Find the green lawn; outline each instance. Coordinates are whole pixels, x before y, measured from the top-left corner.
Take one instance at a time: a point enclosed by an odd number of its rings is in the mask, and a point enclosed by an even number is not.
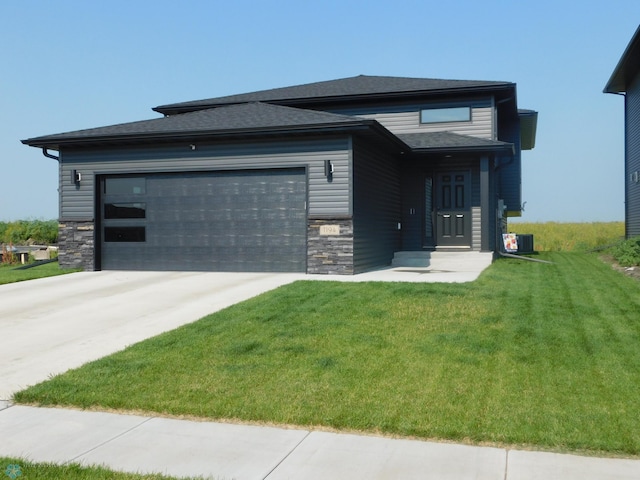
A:
[[[77,464],[59,465],[48,463],[40,463],[13,458],[0,457],[0,478],[22,480],[30,480],[34,479],[41,480],[112,480],[169,480],[175,477],[170,477],[156,474],[148,475],[114,472],[102,467],[84,467]]]
[[[45,264],[23,270],[15,270],[20,265],[6,265],[0,264],[0,285],[10,283],[41,278],[75,272],[79,270],[61,269],[57,262]]]
[[[16,401],[157,412],[164,414],[325,427],[459,441],[640,456],[640,283],[617,272],[593,255],[578,253],[544,253],[537,256],[554,264],[499,259],[473,284],[346,283],[302,281],[278,289],[59,376],[17,394]]]

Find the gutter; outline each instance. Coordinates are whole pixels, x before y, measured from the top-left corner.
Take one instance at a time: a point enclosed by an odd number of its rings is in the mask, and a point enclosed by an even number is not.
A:
[[[53,159],[59,161],[59,156],[58,156],[48,153],[48,148],[46,147],[42,147],[42,152],[45,157]]]

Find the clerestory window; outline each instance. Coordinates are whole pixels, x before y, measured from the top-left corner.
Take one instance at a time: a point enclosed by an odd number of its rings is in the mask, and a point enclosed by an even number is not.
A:
[[[430,108],[421,110],[420,118],[420,122],[424,124],[455,122],[467,122],[471,121],[471,107],[465,107]]]

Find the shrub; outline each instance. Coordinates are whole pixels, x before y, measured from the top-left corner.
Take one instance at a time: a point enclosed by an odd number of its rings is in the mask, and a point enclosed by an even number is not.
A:
[[[19,220],[11,222],[0,222],[0,243],[26,244],[28,243],[43,244],[47,245],[57,243],[58,231],[58,222],[55,220]]]
[[[632,266],[640,266],[640,237],[634,237],[623,242],[611,249],[610,252],[619,265],[627,267]]]

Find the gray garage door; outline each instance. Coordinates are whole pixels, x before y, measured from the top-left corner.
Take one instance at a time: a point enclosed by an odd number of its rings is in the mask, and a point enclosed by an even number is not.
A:
[[[219,172],[165,175],[105,176],[99,179],[101,193],[100,256],[102,269],[213,271],[249,271],[306,272],[306,178],[304,169],[274,169],[270,170]]]

